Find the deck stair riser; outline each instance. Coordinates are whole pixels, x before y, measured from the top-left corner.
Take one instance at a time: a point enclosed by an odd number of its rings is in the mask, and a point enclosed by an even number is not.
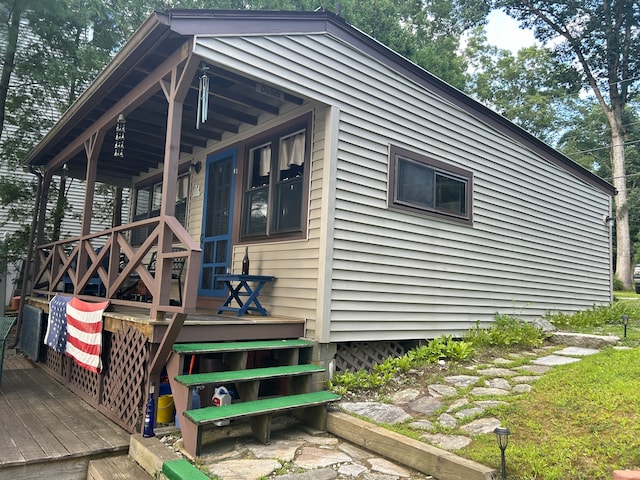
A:
[[[175,344],[167,368],[177,413],[179,417],[185,449],[194,457],[200,454],[203,432],[206,428],[213,428],[229,420],[247,419],[255,437],[266,444],[270,441],[271,419],[273,415],[289,411],[318,429],[325,429],[327,404],[338,399],[337,395],[324,391],[312,392],[312,376],[325,373],[324,368],[311,364],[314,342],[301,339],[260,341]],[[231,404],[220,406],[205,406],[194,409],[192,403],[195,390],[205,387],[210,388],[222,385],[234,388],[239,396]],[[194,356],[209,358],[213,355],[220,361],[216,365],[216,371],[185,374],[185,368]],[[269,365],[256,368],[247,368],[250,352],[255,352],[256,359],[260,358]],[[276,384],[280,387],[276,395],[263,387]],[[208,363],[200,362],[201,368]]]

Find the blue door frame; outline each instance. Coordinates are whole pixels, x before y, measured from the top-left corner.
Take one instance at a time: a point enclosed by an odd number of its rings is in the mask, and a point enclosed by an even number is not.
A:
[[[204,186],[204,197],[201,240],[202,258],[198,295],[213,297],[226,297],[225,285],[217,280],[217,276],[228,272],[230,267],[232,248],[232,233],[237,154],[237,150],[233,148],[207,157]]]

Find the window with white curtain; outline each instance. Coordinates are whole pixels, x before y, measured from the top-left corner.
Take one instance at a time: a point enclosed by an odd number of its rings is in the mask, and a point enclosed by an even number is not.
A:
[[[280,237],[302,232],[306,210],[304,206],[307,194],[306,183],[308,164],[308,130],[307,121],[302,124],[297,123],[297,127],[280,129],[261,137],[259,141],[248,145],[245,171],[241,237],[247,239]]]

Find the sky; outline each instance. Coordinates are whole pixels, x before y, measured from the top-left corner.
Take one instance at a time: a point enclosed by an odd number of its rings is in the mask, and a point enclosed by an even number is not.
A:
[[[488,24],[486,27],[488,43],[496,46],[502,49],[506,49],[510,50],[514,53],[526,46],[530,46],[536,43],[532,31],[519,29],[517,21],[511,18],[501,11],[493,10],[488,17]]]

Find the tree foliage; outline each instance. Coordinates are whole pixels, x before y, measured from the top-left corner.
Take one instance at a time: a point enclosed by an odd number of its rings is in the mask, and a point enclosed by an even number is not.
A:
[[[533,46],[523,48],[514,54],[508,50],[501,50],[486,43],[486,37],[482,29],[476,29],[470,38],[466,50],[472,70],[469,76],[467,90],[477,99],[534,135],[550,144],[557,142],[559,134],[572,119],[571,115],[578,101],[581,82],[575,69],[560,63],[548,48]]]
[[[640,4],[635,0],[570,0],[559,2],[544,0],[498,0],[494,5],[502,8],[525,27],[533,30],[537,39],[545,45],[550,45],[558,61],[569,67],[574,67],[580,76],[583,87],[592,93],[606,118],[610,129],[611,166],[613,183],[617,190],[615,201],[616,239],[616,273],[626,288],[631,289],[631,257],[628,201],[625,158],[625,142],[628,134],[623,118],[629,102],[636,98],[640,84]]]

